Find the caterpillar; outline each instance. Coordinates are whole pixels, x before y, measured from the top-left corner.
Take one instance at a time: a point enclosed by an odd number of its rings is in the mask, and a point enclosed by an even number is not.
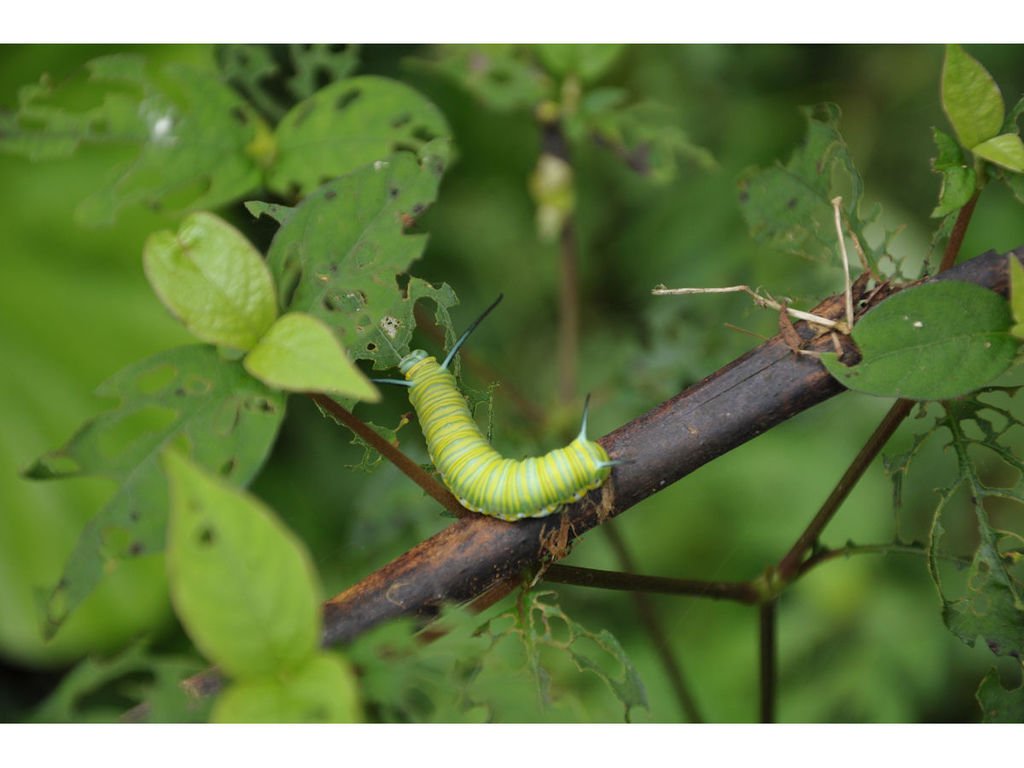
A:
[[[409,389],[409,399],[419,418],[430,458],[445,484],[467,509],[508,521],[547,516],[605,482],[614,463],[600,444],[587,438],[588,395],[579,435],[565,447],[552,450],[542,456],[515,460],[504,457],[490,445],[473,418],[448,366],[473,331],[504,297],[500,295],[464,332],[441,363],[422,349],[414,350],[400,360],[399,369],[406,379],[378,379],[374,381],[405,386]]]

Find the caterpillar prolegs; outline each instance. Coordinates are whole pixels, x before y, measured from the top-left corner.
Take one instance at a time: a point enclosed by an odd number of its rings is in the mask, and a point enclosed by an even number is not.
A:
[[[614,465],[601,445],[586,437],[587,409],[585,405],[580,434],[565,447],[553,450],[542,456],[516,460],[503,457],[489,443],[475,422],[448,366],[469,335],[501,300],[501,296],[463,333],[441,364],[423,350],[413,350],[401,360],[399,366],[405,380],[381,380],[409,387],[409,399],[419,418],[430,457],[445,484],[467,509],[509,521],[549,515],[604,483]]]

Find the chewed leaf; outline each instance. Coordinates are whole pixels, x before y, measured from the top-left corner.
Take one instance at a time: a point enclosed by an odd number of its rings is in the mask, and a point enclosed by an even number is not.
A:
[[[976,285],[952,281],[940,281],[913,287],[895,295],[866,314],[854,327],[852,335],[863,358],[856,366],[845,366],[833,352],[820,356],[828,371],[848,388],[871,394],[919,400],[943,400],[960,396],[986,385],[1010,367],[1016,354],[1017,343],[1009,333],[1012,322],[1009,306],[1000,295]]]
[[[524,54],[524,47],[506,44],[439,46],[430,51],[431,59],[412,58],[409,62],[411,66],[440,74],[457,82],[483,104],[492,109],[507,111],[532,108],[553,90],[551,79]]]
[[[426,242],[424,234],[406,234],[406,229],[433,201],[445,167],[443,154],[430,154],[422,162],[410,153],[404,152],[323,185],[292,209],[274,238],[267,257],[283,308],[310,314],[327,323],[354,359],[373,359],[378,369],[395,367],[408,348],[415,322],[412,311],[416,299],[425,295],[449,307],[455,299],[447,285],[436,290],[419,279],[411,279],[404,297],[395,279],[381,279],[381,275],[405,273],[422,252]]]
[[[154,290],[168,309],[200,340],[226,347],[243,350],[251,349],[276,319],[277,311],[273,282],[263,257],[239,231],[211,213],[198,212],[185,217],[176,234],[166,230],[154,233],[146,241],[143,260],[146,274]]]
[[[648,708],[646,691],[636,669],[614,636],[605,630],[594,633],[573,620],[556,603],[550,602],[553,592],[530,593],[527,599],[526,626],[522,627],[524,641],[532,656],[530,663],[541,687],[542,698],[548,694],[544,689],[544,676],[539,653],[541,646],[559,649],[570,656],[579,670],[592,673],[605,682],[624,708],[625,720],[629,720],[631,710],[635,707]]]
[[[302,313],[288,313],[277,320],[244,359],[244,365],[247,371],[272,387],[289,391],[310,391],[331,393],[357,398],[362,401],[377,402],[380,398],[378,390],[348,358],[343,348],[327,325],[315,317]]]
[[[966,594],[955,600],[944,600],[943,617],[948,628],[969,646],[980,636],[993,654],[1020,659],[1024,654],[1024,586],[1014,577],[1010,563],[999,554],[1000,535],[991,529],[980,531],[983,538],[971,563]],[[1021,540],[1015,536],[1011,541],[1019,546]]]
[[[942,74],[942,101],[944,110],[960,142],[965,148],[971,149],[1000,133],[1003,122],[1005,106],[998,86],[983,65],[968,54],[958,45],[947,45]]]
[[[833,104],[820,104],[812,109],[804,109],[808,130],[804,144],[794,152],[785,166],[779,165],[746,173],[738,183],[741,212],[753,237],[760,242],[784,252],[827,263],[838,263],[834,210],[831,201],[841,195],[844,215],[851,233],[856,236],[869,262],[876,264],[884,254],[885,242],[879,248],[865,235],[865,228],[877,215],[877,209],[868,217],[859,211],[863,196],[863,183],[839,129],[840,109]]]
[[[113,570],[121,559],[163,552],[168,497],[158,457],[165,444],[175,444],[190,450],[195,460],[241,486],[249,482],[265,460],[284,415],[284,398],[247,374],[239,363],[224,361],[211,346],[191,346],[164,352],[122,370],[100,388],[97,394],[120,400],[113,409],[85,423],[64,446],[39,458],[25,474],[36,479],[88,475],[109,477],[119,484],[114,496],[87,525],[67,563],[47,609],[51,632],[97,587],[105,571]]]
[[[267,127],[252,107],[222,82],[216,72],[170,64],[153,72],[140,55],[120,54],[96,59],[87,65],[88,79],[83,82],[73,80],[55,88],[46,83],[25,87],[19,94],[19,109],[12,119],[6,120],[0,141],[0,149],[38,158],[70,155],[82,145],[119,143],[139,150],[125,170],[100,187],[76,212],[78,220],[90,225],[111,223],[124,206],[140,204],[167,211],[219,206],[258,186],[262,165],[273,152]],[[81,103],[96,104],[83,110]]]
[[[1024,682],[1013,689],[1004,689],[997,669],[992,669],[982,681],[976,693],[976,697],[983,713],[983,721],[987,723],[1005,723],[1018,725],[1024,721]]]
[[[162,456],[169,483],[171,501],[167,537],[167,571],[172,600],[187,633],[206,658],[234,677],[250,678],[281,675],[302,666],[317,652],[320,630],[320,588],[316,573],[302,542],[287,530],[261,502],[199,467],[173,450]]]
[[[302,666],[286,675],[232,683],[218,698],[212,714],[212,721],[222,723],[349,723],[361,720],[355,676],[350,668],[336,655],[323,652],[313,656]]]
[[[434,139],[448,139],[451,133],[444,116],[430,101],[413,89],[401,83],[377,76],[358,76],[333,83],[298,104],[283,118],[276,131],[278,153],[276,161],[266,177],[271,190],[288,195],[307,195],[324,180],[350,173],[361,167],[383,159],[399,149],[411,149],[419,153]]]

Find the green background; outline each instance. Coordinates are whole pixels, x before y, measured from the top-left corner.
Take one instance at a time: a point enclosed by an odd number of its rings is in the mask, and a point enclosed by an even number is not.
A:
[[[946,127],[938,95],[942,48],[935,46],[641,46],[628,48],[605,81],[673,106],[693,141],[711,149],[720,167],[711,173],[684,163],[673,182],[659,186],[628,174],[609,153],[589,145],[576,149],[581,305],[580,394],[594,390],[590,433],[603,435],[735,358],[757,342],[724,326],[725,322],[771,336],[777,319],[740,297],[650,297],[653,285],[720,286],[742,282],[793,298],[804,309],[842,286],[838,269],[768,252],[749,239],[736,204],[735,180],[744,169],[785,160],[804,134],[799,107],[829,99],[844,110],[841,127],[873,201],[882,202],[887,226],[905,225],[895,250],[915,258],[928,252],[939,179],[929,168],[932,126]],[[131,149],[113,146],[39,164],[0,154],[0,353],[5,361],[0,400],[0,719],[22,720],[82,654],[110,652],[140,635],[152,635],[158,650],[187,648],[170,612],[158,556],[122,565],[49,644],[40,639],[39,610],[82,526],[113,489],[103,481],[28,482],[17,473],[104,407],[90,392],[123,365],[190,339],[153,296],[142,273],[141,252],[147,234],[177,221],[139,208],[125,209],[114,228],[82,228],[72,211]],[[537,127],[529,112],[494,113],[451,83],[407,62],[431,53],[418,47],[363,47],[358,73],[392,76],[417,87],[436,103],[453,127],[459,158],[442,184],[438,202],[420,223],[432,238],[417,275],[454,286],[463,303],[453,313],[460,329],[500,291],[507,299],[469,345],[502,382],[495,399],[496,441],[517,450],[548,450],[562,438],[525,432],[506,391],[519,391],[550,413],[556,404],[557,249],[537,244],[527,183],[540,147]],[[967,648],[942,627],[937,596],[920,557],[872,556],[828,563],[786,592],[780,607],[780,719],[792,721],[977,720],[972,691],[996,659],[984,648]],[[786,552],[889,404],[849,393],[789,422],[690,476],[614,521],[643,573],[718,580],[751,578]],[[308,544],[329,594],[342,589],[449,522],[390,466],[369,474],[337,470],[360,459],[344,432],[321,419],[310,404],[293,398],[278,445],[254,488]],[[757,717],[757,611],[711,600],[655,598],[654,602],[708,721],[746,721]],[[562,609],[585,626],[611,630],[642,673],[651,703],[649,720],[676,721],[682,716],[627,595],[560,587]],[[7,46],[0,49],[0,109],[15,107],[18,87],[46,72],[59,84],[92,57],[124,48],[85,46]],[[879,464],[868,474],[825,535],[826,544],[887,541],[893,537],[892,489]],[[993,187],[982,199],[962,251],[964,257],[1024,245],[1024,215],[1005,189]],[[937,450],[912,478],[900,524],[905,539],[924,537],[933,503],[930,492],[949,468]],[[1024,48],[972,46],[967,49],[991,71],[1010,105],[1024,89]],[[568,563],[603,568],[618,567],[600,529],[579,542]],[[139,48],[151,59],[214,66],[210,48],[186,46]],[[408,406],[401,391],[360,412],[379,423],[392,423]],[[616,708],[599,689],[582,719],[615,719]],[[971,548],[969,520],[946,539]],[[571,433],[579,413],[555,414]],[[896,442],[906,447],[915,425],[906,424]],[[470,384],[483,390],[491,381],[470,376]],[[519,718],[535,719],[528,700]]]

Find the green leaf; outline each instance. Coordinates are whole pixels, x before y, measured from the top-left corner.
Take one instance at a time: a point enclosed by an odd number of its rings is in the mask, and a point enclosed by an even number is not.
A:
[[[172,600],[187,633],[206,658],[235,678],[253,678],[284,674],[308,662],[317,651],[320,633],[319,580],[303,544],[261,502],[196,465],[173,450],[162,455],[169,482],[171,502],[167,539],[167,571]]]
[[[96,390],[100,396],[119,400],[115,408],[86,422],[64,446],[41,457],[24,473],[28,478],[43,479],[95,475],[109,477],[119,484],[114,495],[85,528],[49,601],[48,630],[52,633],[122,559],[163,552],[168,505],[166,484],[159,463],[159,453],[168,443],[187,448],[195,460],[239,485],[247,484],[263,464],[285,413],[284,398],[247,374],[240,363],[223,360],[211,346],[190,346],[163,352],[124,369]]]
[[[401,153],[323,185],[293,210],[273,240],[267,258],[277,286],[282,307],[311,314],[329,324],[353,359],[373,359],[378,369],[395,367],[408,348],[415,322],[412,311],[416,300],[425,296],[446,307],[455,301],[447,285],[436,289],[416,277],[409,280],[405,297],[393,277],[406,272],[422,252],[427,239],[421,234],[405,234],[405,229],[433,202],[444,168],[443,156],[429,155],[420,162],[411,153]]]
[[[80,205],[75,218],[88,225],[110,224],[124,206],[140,204],[163,210],[211,208],[225,204],[260,184],[260,164],[273,149],[266,146],[269,134],[265,123],[250,106],[221,81],[214,71],[169,64],[153,72],[140,55],[120,54],[96,59],[88,64],[88,79],[84,83],[73,81],[56,89],[47,82],[21,89],[17,114],[5,123],[0,149],[25,155],[33,159],[67,156],[83,145],[118,144],[137,150],[134,158]]]
[[[680,117],[674,110],[664,105],[652,102],[643,102],[625,107],[618,106],[610,89],[607,90],[605,103],[588,101],[578,115],[569,122],[569,130],[578,142],[590,135],[596,135],[620,157],[631,170],[660,184],[671,182],[677,175],[682,160],[692,163],[704,170],[713,170],[717,164],[708,150],[692,142],[680,124]]]
[[[976,171],[969,165],[962,150],[953,138],[933,127],[933,138],[939,153],[933,160],[932,166],[935,171],[942,174],[943,178],[937,207],[932,211],[931,216],[938,218],[958,210],[969,201],[977,186]]]
[[[939,195],[939,203],[931,213],[931,217],[940,218],[960,209],[972,198],[977,186],[977,178],[974,169],[966,166],[959,166],[946,169],[942,173],[943,177]]]
[[[1012,171],[1019,173],[1024,172],[1024,144],[1018,134],[1011,133],[997,136],[975,146],[972,151],[976,156]]]
[[[155,292],[168,309],[200,340],[226,347],[243,350],[251,349],[276,319],[277,313],[273,282],[263,257],[239,231],[213,214],[198,211],[186,217],[176,233],[166,230],[153,233],[146,241],[143,258],[146,275]]]
[[[409,149],[421,154],[434,139],[449,139],[451,132],[443,115],[430,101],[413,89],[401,83],[377,76],[360,76],[333,83],[297,105],[283,118],[276,130],[278,157],[267,176],[267,184],[273,191],[292,196],[305,197],[325,179],[342,176],[372,163],[385,160],[389,155],[401,149]]]
[[[998,550],[998,543],[1003,537],[990,528],[981,528],[982,541],[974,555],[968,577],[968,588],[965,596],[952,601],[944,600],[943,617],[948,628],[967,645],[972,646],[980,635],[993,654],[1021,659],[1024,655],[1024,596],[1021,592],[1021,584],[1012,576],[1008,563],[1004,561]]]
[[[832,199],[842,195],[844,214],[848,228],[857,238],[869,262],[876,265],[884,254],[885,243],[876,248],[864,230],[878,215],[877,207],[869,216],[862,215],[859,210],[863,195],[863,183],[838,127],[840,112],[838,106],[826,103],[803,111],[808,124],[805,143],[793,153],[786,165],[746,172],[739,181],[739,196],[741,212],[754,239],[780,251],[826,263],[838,263],[838,247]]]
[[[409,61],[413,67],[429,71],[451,79],[467,90],[483,104],[492,109],[502,111],[532,109],[542,100],[551,95],[552,87],[550,80],[539,67],[527,60],[524,46],[502,44],[498,45],[472,45],[438,46],[431,51],[432,59],[415,58]]]
[[[624,49],[622,44],[539,44],[534,47],[540,60],[549,71],[558,76],[576,75],[585,82],[591,82],[598,79],[610,69]]]
[[[348,358],[345,351],[330,329],[323,321],[305,313],[288,313],[277,320],[244,359],[243,363],[248,372],[273,388],[301,392],[307,391],[333,393],[371,402],[378,402],[381,396],[376,388]]]
[[[822,361],[829,372],[848,388],[871,394],[920,400],[942,400],[957,397],[984,386],[1007,369],[1016,356],[1017,342],[1008,334],[1011,318],[1008,303],[997,294],[979,286],[953,281],[940,281],[913,287],[897,294],[870,311],[854,327],[852,335],[862,356],[860,363],[849,367],[840,362],[835,353],[822,354]]]
[[[981,143],[997,135],[1002,128],[1005,108],[999,88],[985,67],[964,51],[960,45],[947,45],[941,79],[941,91],[943,108],[962,146],[972,150]]]
[[[361,719],[355,676],[349,667],[335,655],[323,652],[309,658],[302,666],[283,675],[262,679],[244,680],[232,683],[218,697],[212,713],[212,721],[220,723],[344,723],[357,722]]]
[[[987,723],[1005,723],[1018,725],[1024,721],[1024,682],[1013,690],[1002,687],[998,670],[992,669],[983,679],[976,693],[976,697],[983,714],[983,721]]]
[[[156,656],[147,651],[142,643],[136,643],[113,657],[84,659],[62,678],[58,686],[34,712],[32,720],[39,723],[92,723],[120,721],[131,704],[146,704],[148,708],[147,722],[202,722],[209,707],[189,697],[180,686],[181,680],[200,671],[202,667],[197,658]]]

